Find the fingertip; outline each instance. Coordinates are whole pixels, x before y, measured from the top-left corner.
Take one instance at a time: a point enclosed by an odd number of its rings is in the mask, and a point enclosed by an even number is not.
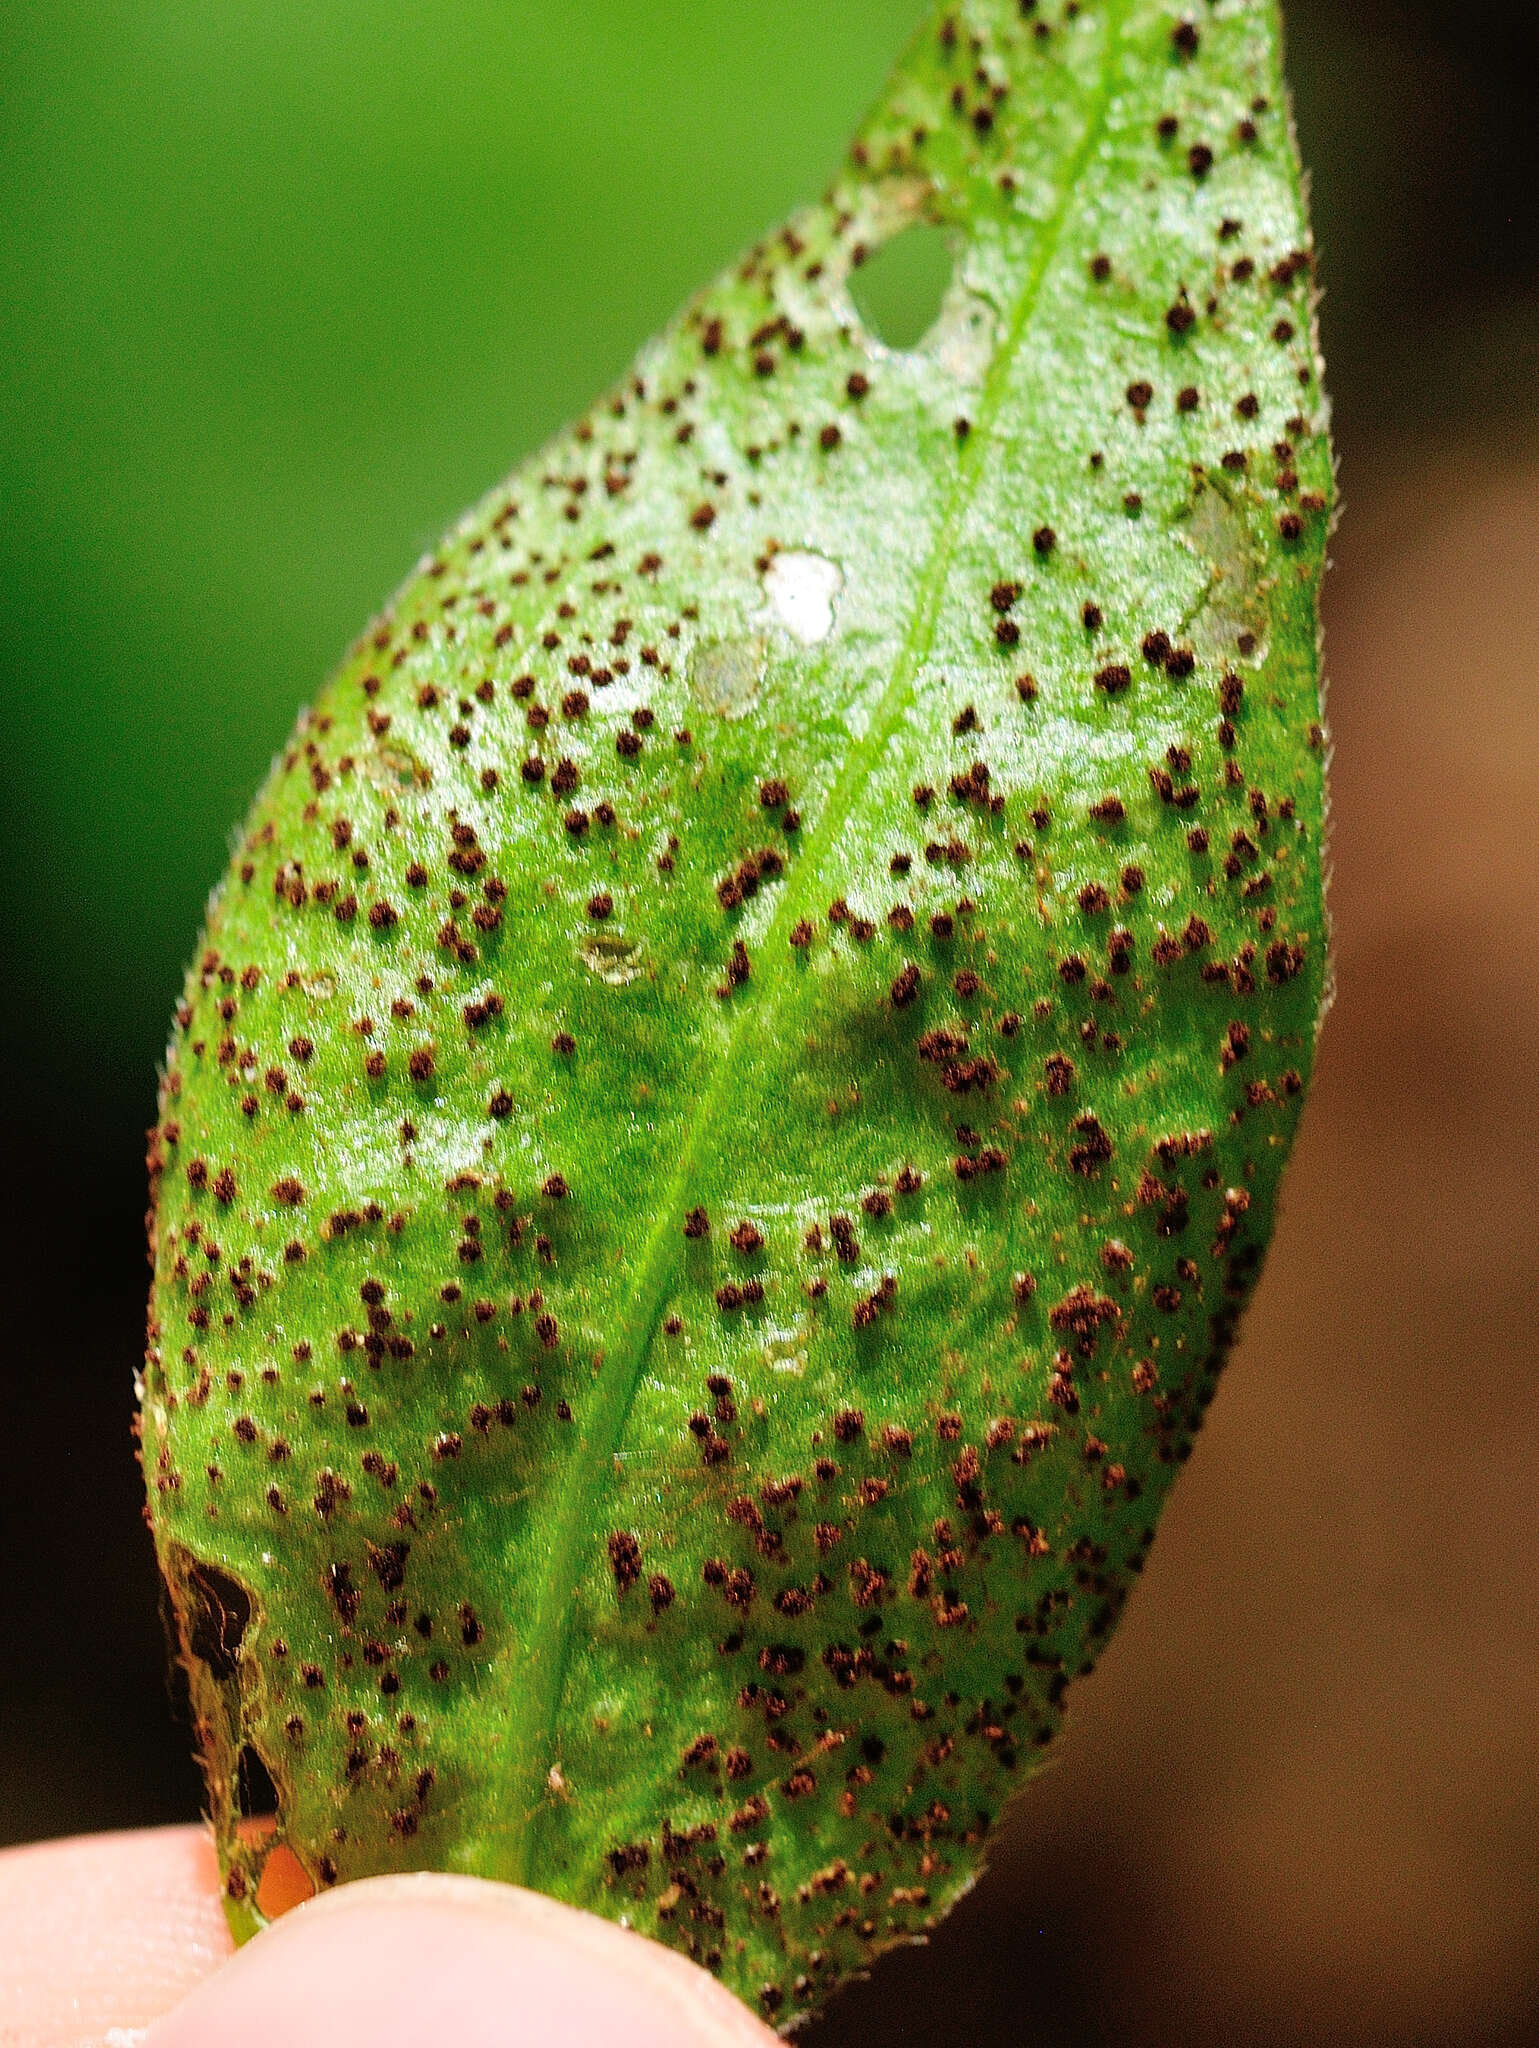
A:
[[[252,1942],[150,2032],[144,2048],[291,2048],[373,2048],[398,2039],[449,2040],[462,2048],[714,2048],[769,2048],[775,2038],[707,1973],[653,1942],[542,1896],[478,1879],[421,1873],[352,1883],[294,1910]]]
[[[229,1955],[232,1946],[220,1902],[218,1870],[211,1837],[202,1827],[177,1827],[44,1842],[0,1853],[0,2039],[34,2048],[75,2048],[142,2027],[170,2008]]]

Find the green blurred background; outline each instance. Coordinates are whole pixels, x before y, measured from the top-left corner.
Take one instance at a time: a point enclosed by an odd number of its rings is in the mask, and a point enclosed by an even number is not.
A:
[[[169,1012],[230,832],[296,711],[364,620],[451,517],[612,377],[681,297],[825,178],[921,9],[915,0],[435,0],[0,0],[0,911],[6,1485],[0,1648],[0,1840],[195,1815],[199,1793],[169,1695],[127,1432],[144,1297],[142,1139]],[[1140,1594],[1055,1770],[1018,1813],[993,1874],[930,1949],[894,1961],[809,2038],[821,2043],[1513,2043],[1539,2040],[1539,1526],[1534,1487],[1539,965],[1534,852],[1539,814],[1539,29],[1520,0],[1296,0],[1287,10],[1299,125],[1311,168],[1347,509],[1328,609],[1337,761],[1338,1005],[1275,1259],[1249,1334]]]

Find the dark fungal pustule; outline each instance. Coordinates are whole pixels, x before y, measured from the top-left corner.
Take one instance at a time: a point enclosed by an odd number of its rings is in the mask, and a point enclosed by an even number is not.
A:
[[[270,1841],[319,1889],[374,1871],[453,1863],[549,1886],[680,1947],[783,2025],[947,1908],[1106,1639],[1209,1400],[1257,1271],[1310,1057],[1324,971],[1314,601],[1332,489],[1315,374],[1307,239],[1281,124],[1250,105],[1279,91],[1267,9],[1174,10],[1135,49],[1120,10],[978,5],[938,12],[835,188],[700,297],[627,378],[456,530],[355,649],[277,763],[188,979],[151,1146],[157,1282],[145,1376],[144,1468],[237,1928],[260,1924]],[[1015,359],[969,370],[957,298],[925,350],[879,349],[848,308],[847,280],[914,209],[987,236]],[[1059,194],[1050,242],[1016,208],[1039,191]],[[242,1814],[272,1804],[261,1843]]]

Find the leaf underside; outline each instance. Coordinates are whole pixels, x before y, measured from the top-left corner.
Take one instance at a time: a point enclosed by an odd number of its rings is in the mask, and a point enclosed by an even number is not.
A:
[[[1314,1048],[1325,972],[1317,606],[1332,492],[1301,191],[1268,0],[1088,0],[1080,8],[973,0],[928,20],[831,190],[689,305],[615,390],[454,529],[305,714],[250,818],[179,1009],[152,1147],[155,1283],[142,1438],[154,1530],[190,1686],[234,1927],[247,1934],[293,1895],[371,1873],[426,1865],[530,1883],[682,1948],[782,2026],[948,1908],[1110,1633],[1256,1279]],[[854,267],[915,222],[947,230],[955,266],[938,321],[915,348],[891,351],[861,325],[848,289]]]

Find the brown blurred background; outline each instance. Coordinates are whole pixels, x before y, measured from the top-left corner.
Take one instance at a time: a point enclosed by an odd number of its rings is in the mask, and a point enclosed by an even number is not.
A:
[[[988,1877],[928,1948],[892,1959],[808,2038],[820,2048],[1259,2044],[1493,2048],[1539,2041],[1539,1229],[1539,27],[1517,0],[1296,0],[1286,8],[1302,145],[1311,167],[1346,505],[1327,602],[1338,992],[1274,1250],[1247,1332],[1116,1643],[1076,1702],[1059,1761],[1020,1803]],[[918,10],[913,0],[601,3],[567,12],[468,0],[442,18],[395,0],[264,8],[0,4],[0,688],[10,740],[4,771],[3,1249],[11,1314],[1,1369],[8,1444],[0,1647],[0,1840],[195,1815],[199,1792],[169,1700],[126,1425],[143,1312],[141,1143],[164,1019],[231,821],[327,661],[441,523],[608,377],[681,292],[822,177]]]

